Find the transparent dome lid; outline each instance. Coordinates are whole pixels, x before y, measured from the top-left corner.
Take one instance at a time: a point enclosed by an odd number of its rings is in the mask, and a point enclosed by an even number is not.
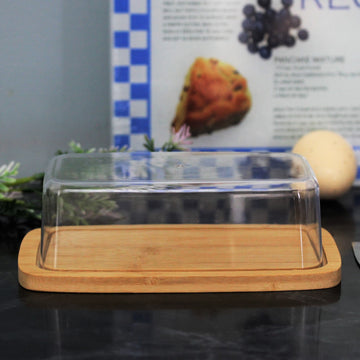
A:
[[[130,153],[72,154],[58,156],[51,161],[44,180],[43,209],[43,220],[40,253],[40,266],[48,270],[105,271],[192,271],[274,269],[302,269],[318,267],[322,264],[322,251],[318,184],[307,162],[298,155],[289,153],[189,152]]]

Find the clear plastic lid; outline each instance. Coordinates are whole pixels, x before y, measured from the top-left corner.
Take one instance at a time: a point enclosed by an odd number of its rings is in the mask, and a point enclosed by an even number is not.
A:
[[[44,180],[43,219],[40,259],[40,266],[50,270],[157,271],[279,269],[300,269],[322,266],[322,254],[319,197],[318,184],[308,164],[301,156],[289,153],[180,152],[88,154],[71,154],[55,157],[50,164]]]

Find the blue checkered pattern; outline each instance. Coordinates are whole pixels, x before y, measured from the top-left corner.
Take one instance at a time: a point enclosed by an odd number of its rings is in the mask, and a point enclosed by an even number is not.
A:
[[[131,192],[125,191],[118,201],[118,212],[119,224],[255,224],[291,224],[301,220],[294,215],[293,209],[298,205],[298,199],[294,196],[291,184],[271,183],[267,184],[260,180],[290,178],[292,169],[292,165],[289,159],[281,160],[269,157],[254,155],[247,158],[205,157],[193,158],[188,162],[183,157],[163,156],[159,153],[154,157],[148,153],[132,152],[128,161],[118,161],[115,165],[115,174],[121,179],[153,180],[152,185],[159,181],[159,186],[155,186],[149,191]],[[193,190],[181,184],[169,184],[162,188],[160,183],[164,180],[172,180],[172,173],[175,178],[188,180],[189,184],[204,180],[204,186],[195,186]],[[315,210],[307,208],[307,215],[317,220]],[[144,183],[140,182],[142,188],[144,191]],[[277,186],[282,190],[278,193]],[[215,180],[207,183],[209,179]],[[261,181],[256,183],[253,179]]]
[[[113,141],[115,146],[120,147],[126,146],[133,150],[143,149],[144,135],[151,136],[150,105],[150,77],[151,73],[150,64],[150,24],[151,20],[150,13],[151,0],[112,0],[112,7],[112,63],[112,112],[113,119],[112,124],[114,137]]]
[[[194,187],[196,192],[200,189],[219,192],[224,191],[233,191],[251,189],[254,191],[264,191],[282,189],[292,189],[291,184],[285,181],[293,176],[292,172],[294,167],[291,160],[287,158],[281,159],[276,158],[262,154],[254,153],[250,156],[244,158],[222,157],[194,157],[188,162],[181,155],[168,157],[159,153],[153,156],[151,153],[131,152],[131,161],[120,161],[115,164],[115,174],[121,179],[152,181],[185,180],[192,182],[203,181],[204,184],[198,188]],[[184,192],[194,191],[185,187],[181,190]],[[267,181],[272,179],[277,179],[277,182]],[[171,189],[178,190],[181,186],[180,186]],[[219,184],[212,184],[215,182]]]

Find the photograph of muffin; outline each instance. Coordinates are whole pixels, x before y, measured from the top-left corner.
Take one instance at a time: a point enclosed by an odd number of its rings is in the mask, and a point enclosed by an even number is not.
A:
[[[251,107],[251,96],[248,87],[246,78],[241,75],[233,66],[213,58],[208,59],[199,57],[194,62],[188,71],[177,108],[175,117],[172,122],[172,126],[176,133],[184,124],[189,127],[192,136],[196,136],[238,124],[244,117]]]

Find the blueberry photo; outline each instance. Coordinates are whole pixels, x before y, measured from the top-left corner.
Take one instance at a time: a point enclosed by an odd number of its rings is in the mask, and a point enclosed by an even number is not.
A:
[[[297,45],[297,39],[304,41],[309,38],[309,32],[305,29],[300,28],[302,22],[300,16],[291,13],[291,8],[294,2],[293,0],[286,0],[276,1],[276,4],[281,4],[281,9],[276,9],[272,7],[273,2],[270,0],[257,0],[257,6],[253,4],[248,4],[243,7],[242,12],[244,17],[241,26],[241,31],[238,36],[238,41],[246,46],[248,50],[251,54],[258,54],[264,60],[270,59],[275,49],[281,46],[291,48]]]

